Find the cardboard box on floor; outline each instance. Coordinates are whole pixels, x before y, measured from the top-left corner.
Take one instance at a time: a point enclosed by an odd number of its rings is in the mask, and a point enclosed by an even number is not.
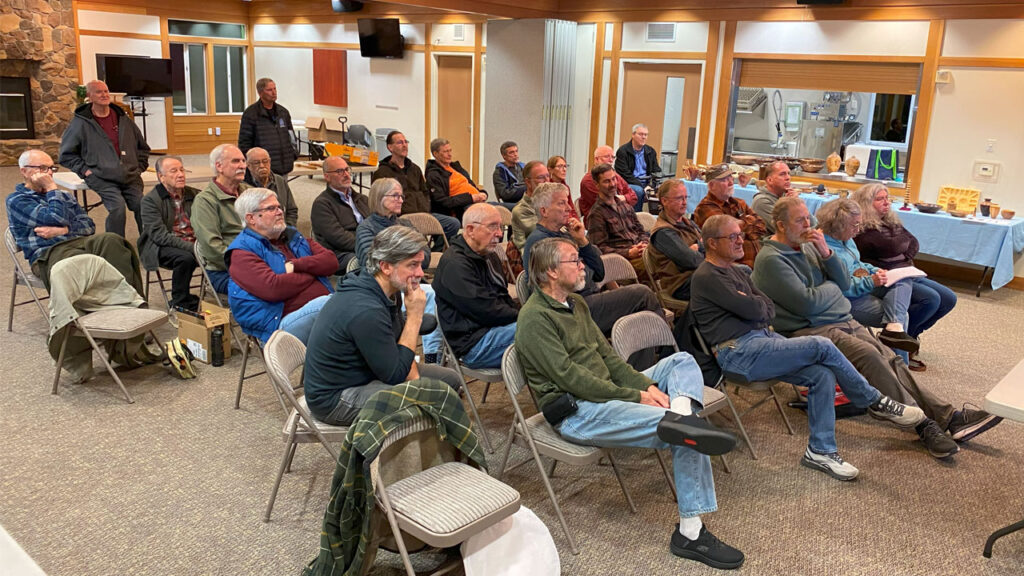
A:
[[[230,357],[231,350],[230,319],[230,310],[203,300],[200,305],[200,312],[204,315],[203,319],[184,313],[177,314],[178,324],[178,336],[192,352],[196,359],[208,364],[212,363],[211,342],[214,328],[221,325],[224,329],[223,346],[225,360]]]

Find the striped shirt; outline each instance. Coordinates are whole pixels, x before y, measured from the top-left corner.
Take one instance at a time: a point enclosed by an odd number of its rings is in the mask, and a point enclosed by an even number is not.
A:
[[[35,262],[46,250],[55,245],[82,236],[90,236],[96,232],[95,224],[71,194],[57,189],[45,193],[35,192],[22,183],[16,187],[14,192],[8,196],[6,203],[10,228],[17,244],[23,251],[30,264]],[[40,226],[68,227],[68,234],[48,238],[44,238],[36,234],[34,229]]]

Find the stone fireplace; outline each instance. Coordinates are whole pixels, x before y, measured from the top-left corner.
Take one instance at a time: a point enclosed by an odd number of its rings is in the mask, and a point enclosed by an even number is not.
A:
[[[77,101],[76,94],[78,79],[75,33],[73,26],[72,0],[3,0],[0,10],[0,94],[16,94],[27,80],[32,108],[27,115],[12,108],[22,100],[5,96],[3,100],[5,122],[23,118],[32,122],[31,130],[17,133],[0,130],[0,165],[16,165],[18,155],[27,148],[43,148],[56,160],[61,135],[71,119]]]

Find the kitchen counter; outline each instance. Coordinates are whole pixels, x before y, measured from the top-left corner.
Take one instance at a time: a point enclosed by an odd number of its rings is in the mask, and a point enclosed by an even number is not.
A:
[[[890,189],[905,189],[907,185],[903,182],[871,179],[859,176],[853,177],[844,174],[840,175],[835,173],[829,174],[823,172],[815,173],[804,172],[799,169],[790,171],[792,180],[805,180],[812,181],[816,183],[837,183],[849,185],[843,187],[858,187],[866,184],[875,183],[879,183],[883,184]]]

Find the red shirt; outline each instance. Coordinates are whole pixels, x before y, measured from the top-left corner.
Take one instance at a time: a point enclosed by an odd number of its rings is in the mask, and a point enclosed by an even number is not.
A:
[[[120,157],[118,122],[118,115],[111,110],[106,117],[98,117],[94,115],[94,118],[112,143],[116,153]]]
[[[266,262],[250,251],[238,249],[233,251],[229,272],[232,279],[242,288],[254,296],[268,302],[284,302],[283,316],[297,310],[314,298],[328,294],[327,288],[319,281],[318,276],[329,276],[337,271],[338,263],[335,255],[311,239],[307,239],[313,255],[297,259],[287,246],[284,233],[276,241],[272,242],[273,246],[284,254],[286,262],[292,262],[295,272],[288,274],[276,274]]]

